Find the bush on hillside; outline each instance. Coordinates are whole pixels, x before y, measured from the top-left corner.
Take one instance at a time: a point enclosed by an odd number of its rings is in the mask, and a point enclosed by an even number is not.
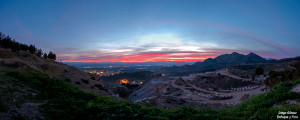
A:
[[[261,67],[257,67],[255,71],[256,76],[257,75],[261,75],[264,74],[264,69]]]

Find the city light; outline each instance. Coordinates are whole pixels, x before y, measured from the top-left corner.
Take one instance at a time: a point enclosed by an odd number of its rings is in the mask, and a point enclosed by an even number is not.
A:
[[[121,81],[120,79],[120,83],[122,83],[126,84],[130,82],[130,81],[126,79],[122,79]]]

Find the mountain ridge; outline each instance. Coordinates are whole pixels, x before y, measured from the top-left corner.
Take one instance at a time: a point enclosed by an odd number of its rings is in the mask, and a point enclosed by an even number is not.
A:
[[[212,63],[210,62],[225,64],[234,64],[251,63],[257,63],[264,62],[268,61],[266,60],[260,56],[252,52],[250,52],[250,53],[246,55],[240,54],[236,52],[234,52],[230,54],[224,54],[220,55],[213,59],[214,58],[209,58],[203,61],[202,63]],[[197,61],[195,64],[198,63]]]
[[[268,61],[264,59],[264,58],[252,52],[248,53],[250,54],[245,55],[235,52],[234,52],[230,54],[223,54],[218,56],[214,58],[209,58],[205,60],[202,62],[195,62],[194,64],[190,65],[179,66],[167,67],[163,68],[163,70],[171,75],[187,75],[193,73],[201,72],[205,71],[214,70],[219,68],[224,67],[228,65],[237,64],[243,64],[260,63],[264,63]]]

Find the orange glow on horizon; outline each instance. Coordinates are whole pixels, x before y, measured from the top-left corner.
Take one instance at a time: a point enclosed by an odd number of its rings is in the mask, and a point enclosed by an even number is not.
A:
[[[94,68],[92,67],[82,67],[85,68]]]
[[[184,62],[194,62],[203,61],[208,58],[214,58],[218,55],[198,55],[200,56],[187,55],[181,56],[171,55],[168,53],[163,53],[161,54],[139,54],[135,55],[117,56],[112,57],[114,58],[107,57],[107,59],[105,58],[97,59],[95,56],[95,59],[82,59],[71,58],[68,60],[62,60],[62,62],[82,62],[91,63],[108,62],[118,62],[131,63],[150,62],[175,62],[179,63]],[[87,58],[91,57],[89,56],[87,56]]]

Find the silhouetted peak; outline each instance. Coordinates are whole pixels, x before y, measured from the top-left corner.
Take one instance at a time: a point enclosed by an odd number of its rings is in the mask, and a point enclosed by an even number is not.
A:
[[[202,62],[207,61],[211,61],[215,60],[211,58],[208,58]]]
[[[234,52],[233,51],[232,55],[238,55],[240,53]]]
[[[253,56],[253,55],[257,56],[258,55],[252,52],[251,51],[248,55],[249,57],[249,55]]]
[[[215,60],[211,58],[207,58],[207,59],[202,62],[213,62]]]
[[[266,60],[260,56],[252,52],[251,51],[248,55],[247,54],[245,59],[247,62],[245,63],[254,63],[265,62]]]

